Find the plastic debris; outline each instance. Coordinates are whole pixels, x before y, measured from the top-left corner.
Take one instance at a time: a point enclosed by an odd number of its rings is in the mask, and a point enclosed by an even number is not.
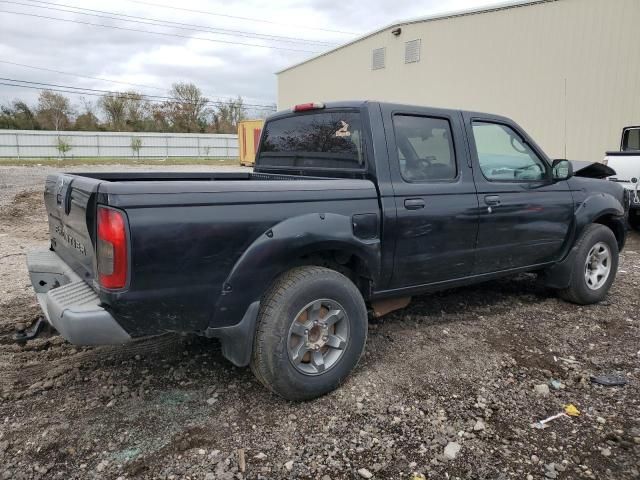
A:
[[[562,361],[563,362],[568,363],[573,365],[577,365],[581,363],[574,359],[576,358],[571,358],[557,357],[557,359]],[[556,358],[555,356],[554,358]]]
[[[566,404],[564,408],[564,412],[569,416],[580,416],[581,412],[572,404]]]
[[[552,421],[557,419],[560,418],[567,416],[567,414],[563,412],[560,413],[549,417],[545,419],[539,421],[532,424],[530,425],[534,428],[541,429],[547,428],[547,424]]]
[[[548,426],[547,424],[552,421],[564,417],[575,417],[581,414],[575,405],[571,404],[566,404],[563,412],[556,414],[534,423],[530,425],[532,428],[543,429],[547,428]]]
[[[597,384],[608,387],[615,386],[625,386],[628,382],[625,377],[607,374],[603,375],[593,376],[590,377],[591,382]]]
[[[564,385],[560,380],[552,379],[549,382],[549,386],[554,390],[559,390],[565,387],[564,386]]]

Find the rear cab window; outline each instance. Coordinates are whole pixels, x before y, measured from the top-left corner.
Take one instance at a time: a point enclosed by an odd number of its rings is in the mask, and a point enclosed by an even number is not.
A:
[[[622,151],[640,151],[640,127],[626,128],[623,133],[622,144]]]
[[[359,110],[350,110],[324,110],[311,113],[299,113],[284,117],[276,118],[267,122],[264,128],[256,163],[261,167],[305,170],[344,170],[363,171],[366,167],[363,127]]]

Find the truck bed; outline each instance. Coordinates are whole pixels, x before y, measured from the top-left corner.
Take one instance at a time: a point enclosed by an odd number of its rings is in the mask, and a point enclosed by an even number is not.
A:
[[[341,179],[244,172],[233,173],[128,172],[124,173],[80,173],[52,175],[47,178],[45,193],[52,249],[81,278],[96,290],[102,303],[128,331],[142,335],[155,331],[193,331],[206,329],[211,323],[210,315],[227,277],[242,254],[267,231],[285,220],[306,215],[335,214],[349,220],[355,212],[369,212],[379,216],[378,194],[373,182],[362,179]],[[96,212],[98,204],[113,207],[125,213],[127,219],[130,263],[130,283],[125,291],[110,292],[100,288],[96,280],[95,249]],[[221,326],[237,318],[217,318],[214,325]]]

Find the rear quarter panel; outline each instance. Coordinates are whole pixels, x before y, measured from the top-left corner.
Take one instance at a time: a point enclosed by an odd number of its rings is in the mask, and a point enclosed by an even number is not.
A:
[[[333,213],[350,217],[354,213],[379,213],[377,194],[372,182],[364,180],[306,180],[301,181],[201,182],[150,182],[106,185],[100,196],[100,201],[125,210],[129,221],[131,245],[131,266],[130,289],[121,293],[102,293],[103,301],[108,304],[119,322],[134,336],[166,331],[199,331],[211,326],[211,315],[223,289],[223,283],[242,254],[264,233],[285,220],[312,213]],[[233,325],[241,320],[236,315],[215,317],[215,326]]]

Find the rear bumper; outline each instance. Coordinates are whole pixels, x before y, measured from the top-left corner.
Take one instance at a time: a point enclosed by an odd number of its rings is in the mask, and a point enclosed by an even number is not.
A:
[[[99,297],[89,284],[83,281],[55,252],[48,250],[30,252],[27,256],[27,264],[31,281],[39,303],[48,322],[66,339],[73,344],[84,345],[122,344],[131,341],[131,337],[117,322],[110,313],[101,306]]]

